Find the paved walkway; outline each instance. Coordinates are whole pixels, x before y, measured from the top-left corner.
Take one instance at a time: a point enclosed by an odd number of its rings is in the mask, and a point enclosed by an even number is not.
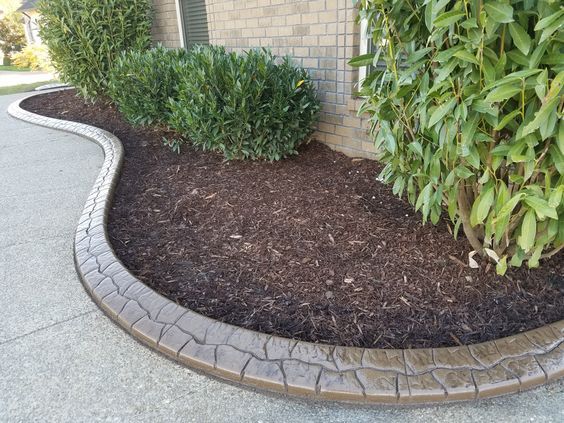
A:
[[[7,71],[0,71],[0,87],[4,87],[17,85],[22,84],[29,84],[37,82],[47,81],[51,80],[55,78],[53,74],[48,72],[29,72]]]
[[[0,311],[0,422],[83,422],[102,421],[199,422],[430,422],[435,421],[564,422],[564,382],[558,383],[519,395],[477,403],[407,409],[355,407],[323,402],[310,402],[245,390],[201,375],[174,363],[136,342],[98,310],[84,291],[74,271],[72,255],[73,232],[84,202],[102,162],[101,151],[97,146],[76,136],[34,126],[14,120],[5,113],[7,106],[20,95],[0,97]]]

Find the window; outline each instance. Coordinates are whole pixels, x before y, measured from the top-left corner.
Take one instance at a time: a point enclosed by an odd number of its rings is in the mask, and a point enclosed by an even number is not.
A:
[[[361,35],[360,40],[360,49],[359,54],[361,55],[371,53],[377,53],[377,51],[385,46],[385,41],[381,39],[379,43],[375,43],[372,37],[372,33],[368,33],[368,23],[367,19],[362,19],[360,26]],[[380,58],[375,66],[374,65],[366,66],[359,68],[359,83],[361,84],[364,80],[372,71],[376,70],[382,70],[386,69],[386,63],[380,55]]]
[[[367,54],[373,51],[372,47],[373,45],[371,37],[369,39],[368,30],[368,26],[367,19],[361,19],[360,30],[360,48],[359,55]],[[359,68],[359,83],[362,83],[366,77],[368,72],[368,66],[363,66]]]
[[[371,53],[377,53],[381,51],[378,62],[374,65],[359,67],[359,85],[360,85],[373,70],[385,71],[387,66],[384,57],[387,51],[387,42],[384,38],[374,43],[371,33],[368,33],[368,23],[367,19],[362,19],[360,25],[360,38],[359,55]],[[405,56],[401,53],[400,57],[399,68],[404,69],[408,67]]]
[[[181,29],[181,36],[183,39],[183,46],[186,48],[190,48],[197,44],[209,44],[209,38],[206,5],[205,0],[179,0],[178,4],[179,6],[178,12]]]

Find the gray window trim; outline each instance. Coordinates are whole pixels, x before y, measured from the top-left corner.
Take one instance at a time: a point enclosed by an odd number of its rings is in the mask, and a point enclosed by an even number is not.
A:
[[[175,0],[175,5],[177,20],[180,42],[180,46],[181,48],[185,48],[185,35],[183,21],[182,17],[181,0]]]

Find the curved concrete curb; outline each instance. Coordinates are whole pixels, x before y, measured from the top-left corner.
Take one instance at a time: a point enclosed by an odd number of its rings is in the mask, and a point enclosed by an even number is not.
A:
[[[8,113],[14,117],[31,123],[80,135],[100,145],[105,153],[104,163],[85,206],[76,231],[75,244],[75,265],[84,285],[96,303],[113,319],[139,340],[179,362],[225,379],[268,390],[318,398],[369,403],[437,403],[488,397],[517,392],[547,383],[564,376],[564,320],[521,334],[481,344],[448,348],[398,350],[370,349],[315,344],[258,333],[208,318],[180,306],[155,292],[133,276],[115,256],[106,231],[107,218],[123,157],[123,148],[118,138],[103,130],[87,125],[39,116],[21,109],[21,99],[9,106]]]
[[[55,82],[57,83],[51,83],[43,85],[40,86],[35,88],[34,91],[42,91],[60,88],[68,88],[66,89],[73,88],[68,85],[69,84],[63,83],[59,83]]]

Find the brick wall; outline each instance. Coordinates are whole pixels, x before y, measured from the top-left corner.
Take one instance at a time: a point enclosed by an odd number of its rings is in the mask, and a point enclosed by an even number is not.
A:
[[[180,47],[180,39],[176,8],[176,0],[153,0],[153,7],[154,11],[153,18],[152,36],[155,43],[160,43],[167,47],[172,48]]]
[[[355,24],[356,10],[350,0],[206,0],[210,43],[224,45],[233,50],[243,50],[256,47],[267,47],[277,55],[291,55],[298,64],[309,70],[315,82],[322,105],[322,112],[315,138],[348,155],[362,157],[373,157],[375,147],[366,132],[368,125],[366,119],[357,117],[356,112],[359,102],[353,95],[359,72],[347,65],[347,61],[359,52],[360,28]],[[175,0],[155,0],[157,18],[155,22],[154,38],[172,47],[181,45],[176,22]]]

